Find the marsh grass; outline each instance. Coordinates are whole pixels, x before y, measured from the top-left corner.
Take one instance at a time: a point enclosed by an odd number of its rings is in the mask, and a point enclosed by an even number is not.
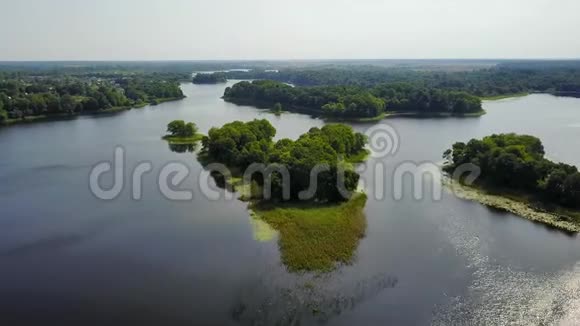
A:
[[[366,224],[366,219],[364,212],[367,196],[363,193],[357,193],[348,201],[343,203],[330,205],[308,202],[278,203],[254,203],[251,207],[255,214],[279,232],[279,246],[281,251],[282,261],[291,272],[302,271],[318,271],[325,272],[334,269],[337,264],[348,264],[352,262],[356,249],[361,238],[365,236]]]
[[[571,233],[576,233],[580,231],[580,211],[572,210],[556,205],[548,205],[542,202],[537,198],[530,195],[510,190],[480,184],[472,185],[466,185],[448,178],[444,178],[443,181],[445,185],[453,187],[454,193],[457,197],[478,202],[486,206],[508,212],[545,225],[549,227]]]

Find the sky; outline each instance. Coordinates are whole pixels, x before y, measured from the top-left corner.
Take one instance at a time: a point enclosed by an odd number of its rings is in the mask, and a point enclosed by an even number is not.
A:
[[[0,0],[0,60],[205,60],[298,59],[390,59],[469,58],[580,58],[580,0],[323,0],[29,0]]]

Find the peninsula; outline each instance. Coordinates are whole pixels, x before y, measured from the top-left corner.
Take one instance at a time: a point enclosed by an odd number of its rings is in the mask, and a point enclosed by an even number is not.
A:
[[[473,139],[466,143],[458,142],[443,154],[447,162],[443,169],[451,175],[459,168],[468,164],[479,167],[481,173],[475,181],[467,185],[464,179],[453,180],[464,188],[459,192],[455,192],[461,197],[477,201],[557,228],[575,232],[580,231],[580,173],[576,166],[553,162],[545,158],[544,147],[538,138],[528,135],[496,134],[479,139]]]

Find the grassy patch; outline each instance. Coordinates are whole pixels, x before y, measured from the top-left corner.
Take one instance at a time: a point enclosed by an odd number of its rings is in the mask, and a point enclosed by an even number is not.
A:
[[[181,97],[160,98],[151,99],[150,102],[151,105],[157,105],[166,102],[176,101],[185,98],[185,96],[181,96]]]
[[[260,218],[256,213],[249,209],[249,220],[252,227],[253,232],[254,240],[261,242],[268,242],[273,240],[279,233],[267,223]]]
[[[256,215],[279,232],[279,244],[283,262],[290,271],[331,271],[338,263],[347,264],[351,262],[360,239],[364,236],[366,228],[366,218],[363,211],[367,198],[365,194],[357,193],[348,202],[330,205],[311,203],[292,203],[276,204],[262,203],[254,204],[252,208]]]
[[[161,138],[165,140],[170,144],[176,145],[187,144],[193,144],[199,141],[203,138],[203,135],[199,134],[197,134],[192,137],[182,137],[166,135]]]
[[[486,96],[480,97],[482,100],[491,101],[504,99],[517,97],[521,97],[529,95],[529,93],[523,92],[521,93],[515,93],[499,95],[491,96]]]

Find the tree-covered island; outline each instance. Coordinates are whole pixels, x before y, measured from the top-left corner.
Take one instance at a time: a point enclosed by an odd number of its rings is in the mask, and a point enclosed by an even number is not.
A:
[[[417,85],[405,83],[382,84],[369,88],[354,86],[334,86],[294,87],[281,82],[266,80],[258,80],[252,82],[244,81],[227,88],[224,93],[224,99],[233,103],[251,105],[259,107],[270,107],[279,104],[289,111],[295,111],[336,118],[360,120],[377,120],[383,118],[386,113],[430,115],[457,115],[461,116],[480,115],[484,113],[479,98],[460,91],[454,91],[424,88]]]
[[[182,144],[193,144],[201,140],[203,136],[197,133],[198,129],[194,122],[186,122],[182,120],[174,120],[167,125],[167,134],[161,138],[167,140],[171,144],[179,145]]]
[[[227,82],[227,78],[225,73],[221,72],[216,72],[214,73],[198,73],[193,77],[192,82],[195,84],[214,84],[225,83]]]
[[[451,174],[465,164],[472,164],[480,168],[481,173],[471,186],[486,192],[482,197],[470,196],[470,199],[480,200],[485,203],[561,229],[572,231],[580,231],[580,174],[577,167],[562,163],[556,163],[546,159],[543,145],[539,139],[528,135],[504,134],[487,136],[480,140],[474,138],[467,143],[458,142],[443,154],[447,161],[444,170]],[[493,197],[484,197],[488,193]],[[504,200],[499,197],[508,198]]]
[[[231,174],[213,171],[217,182],[234,188],[246,200],[250,200],[250,207],[258,216],[280,232],[279,243],[282,255],[282,260],[289,270],[323,271],[332,269],[338,263],[350,263],[359,240],[364,234],[366,223],[363,211],[367,196],[356,191],[360,175],[354,171],[351,161],[360,159],[366,152],[366,137],[346,125],[334,124],[312,129],[295,140],[287,139],[273,140],[277,130],[266,120],[254,120],[249,122],[236,121],[217,128],[212,128],[202,140],[203,146],[200,159],[204,164],[221,163],[228,167]],[[248,171],[257,164],[264,164],[265,169],[248,175]],[[317,186],[310,190],[313,178]]]

